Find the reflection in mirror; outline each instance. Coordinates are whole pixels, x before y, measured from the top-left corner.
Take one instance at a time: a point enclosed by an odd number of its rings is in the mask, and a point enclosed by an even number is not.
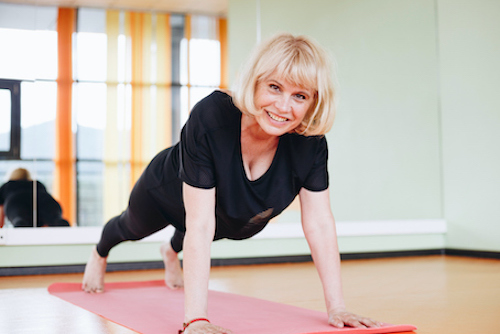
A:
[[[20,129],[20,154],[7,160],[0,160],[0,176],[2,215],[8,226],[43,226],[46,219],[45,214],[38,212],[37,207],[56,207],[55,212],[60,204],[54,204],[51,194],[53,189],[55,130],[54,123],[56,111],[57,45],[56,23],[57,15],[57,7],[42,7],[0,3],[0,43],[4,51],[0,55],[0,63],[6,66],[0,66],[0,78],[18,82],[17,93],[20,97],[16,117],[20,117],[17,125]],[[11,180],[12,172],[19,167],[28,169],[35,182],[28,180]],[[53,213],[48,225],[53,225],[58,215]]]
[[[36,182],[32,184],[32,197],[38,197],[42,188],[61,205],[64,218],[73,226],[102,226],[126,207],[131,188],[151,158],[160,151],[176,142],[191,107],[221,84],[221,65],[218,18],[192,14],[187,20],[185,15],[148,12],[142,13],[92,8],[63,8],[0,3],[0,44],[7,52],[0,53],[0,65],[0,79],[17,80],[20,84],[20,119],[21,127],[20,156],[14,160],[0,160],[0,186],[8,182],[11,171],[19,167],[27,168]],[[41,203],[32,199],[32,224],[37,224]],[[7,115],[1,114],[0,124],[8,123]],[[61,36],[68,37],[69,43],[61,43]],[[57,22],[74,22],[65,27]],[[62,68],[66,70],[64,78],[60,77]],[[0,104],[6,99],[0,94]],[[191,29],[184,29],[189,22]]]
[[[0,187],[0,226],[27,227],[34,227],[69,226],[69,224],[62,216],[61,206],[47,191],[46,187],[39,181],[33,180],[29,171],[24,168],[16,168],[10,173],[8,181]]]
[[[51,194],[53,175],[52,176],[53,166],[52,162],[21,160],[23,161],[13,160],[10,161],[4,160],[0,162],[0,211],[0,226],[4,216],[4,227],[14,227],[19,224],[23,227],[30,227],[36,225],[36,220],[39,216],[36,205],[32,205],[38,203],[39,207],[44,205],[44,203],[50,203],[52,200],[39,199],[35,201],[33,199],[37,197],[42,186],[47,195],[52,197]],[[34,179],[36,184],[41,184],[35,187],[32,181],[26,180],[17,182],[20,177],[25,178],[22,174],[19,177],[19,172],[14,172],[20,168],[28,170],[28,179]],[[22,209],[24,210],[19,216],[15,213]],[[20,217],[17,220],[12,217]],[[9,211],[8,216],[5,211]],[[6,208],[11,204],[9,209]]]

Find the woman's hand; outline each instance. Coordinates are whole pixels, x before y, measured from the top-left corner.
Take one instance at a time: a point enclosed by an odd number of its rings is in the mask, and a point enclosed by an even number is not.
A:
[[[333,312],[329,313],[328,323],[333,326],[338,328],[342,328],[345,326],[360,328],[379,327],[383,325],[381,323],[365,317],[361,316],[345,311],[339,312]]]
[[[211,324],[207,322],[203,322],[199,322],[193,323],[188,326],[183,333],[184,334],[233,334],[233,332],[227,329]]]

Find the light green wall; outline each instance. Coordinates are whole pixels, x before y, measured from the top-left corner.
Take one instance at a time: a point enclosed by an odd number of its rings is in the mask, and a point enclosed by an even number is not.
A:
[[[229,48],[229,55],[230,77],[231,83],[244,60],[248,58],[253,46],[256,44],[257,37],[256,28],[257,21],[256,8],[256,4],[254,0],[249,1],[238,1],[237,6],[231,6],[231,11],[228,16],[228,22],[229,26],[228,30]],[[237,30],[233,29],[234,24],[231,23],[237,21]],[[236,61],[232,60],[231,57],[235,57]]]
[[[333,206],[337,219],[344,221],[350,220],[444,218],[448,221],[448,232],[445,246],[466,249],[500,251],[500,129],[500,37],[500,1],[412,0],[314,0],[305,2],[297,0],[261,0],[261,29],[263,38],[282,31],[310,35],[326,47],[337,59],[341,98],[336,124],[328,136],[331,154],[330,164]],[[231,73],[236,74],[239,63],[243,61],[241,50],[248,50],[255,40],[242,37],[250,29],[253,34],[256,28],[241,24],[244,15],[255,16],[256,1],[230,0],[229,20]]]
[[[89,258],[93,245],[45,245],[43,246],[12,246],[0,247],[0,267],[16,267],[39,266],[74,265],[77,264],[85,264]],[[140,243],[128,242],[119,245],[110,253],[109,262],[128,262],[151,261],[161,261],[159,250],[160,243]]]
[[[442,208],[439,113],[438,108],[437,42],[435,6],[432,0],[420,1],[384,0],[316,0],[304,2],[299,0],[260,0],[262,38],[284,31],[296,34],[306,34],[316,39],[333,55],[337,62],[341,98],[336,123],[329,134],[331,185],[332,199],[336,218],[341,221],[360,220],[442,218]],[[240,32],[250,29],[247,24],[242,24],[240,6],[250,7],[255,1],[231,0],[229,13],[230,49],[230,58],[235,74],[238,64],[244,61],[239,50],[249,47],[255,41],[242,39]]]
[[[439,40],[441,96],[443,138],[445,213],[448,223],[447,246],[456,248],[500,251],[500,50],[500,1],[479,0],[469,1],[439,0],[438,12],[439,16]]]

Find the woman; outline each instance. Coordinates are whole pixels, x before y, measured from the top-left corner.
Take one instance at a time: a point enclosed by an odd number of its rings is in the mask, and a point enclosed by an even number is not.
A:
[[[112,247],[122,241],[139,239],[172,224],[176,229],[170,244],[162,245],[162,253],[166,269],[165,282],[171,289],[185,286],[185,333],[231,333],[231,331],[209,323],[207,319],[207,300],[211,242],[221,238],[242,239],[250,237],[263,229],[269,220],[282,212],[299,194],[301,206],[303,228],[323,284],[330,324],[337,327],[346,325],[360,327],[379,325],[374,321],[346,312],[341,287],[339,254],[337,245],[334,219],[330,208],[327,166],[327,144],[324,135],[331,127],[334,119],[334,94],[328,58],[325,52],[309,38],[282,34],[271,39],[256,50],[243,73],[233,97],[217,90],[196,105],[182,131],[180,142],[156,156],[133,188],[128,209],[106,225],[101,239],[87,264],[82,289],[88,292],[103,292],[107,254]],[[177,254],[184,249],[183,265],[184,279]]]
[[[9,181],[0,188],[0,227],[3,227],[6,216],[14,227],[34,227],[33,216],[33,200],[34,196],[33,191],[34,186],[29,171],[23,168],[17,168],[10,173]],[[69,226],[68,222],[62,218],[62,211],[59,204],[47,191],[45,187],[41,182],[36,181],[36,194],[37,204],[36,208],[37,216],[37,227],[60,226]]]

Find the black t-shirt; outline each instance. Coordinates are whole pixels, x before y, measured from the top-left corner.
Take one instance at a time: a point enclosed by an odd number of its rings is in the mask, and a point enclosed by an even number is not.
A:
[[[18,180],[14,181],[9,181],[0,188],[0,205],[4,205],[7,218],[12,222],[15,227],[28,226],[33,226],[33,181],[23,180]],[[66,221],[62,219],[62,211],[60,206],[47,191],[44,185],[40,182],[36,180],[37,216],[37,222],[38,226],[66,226],[70,225]]]
[[[33,181],[17,180],[15,181],[9,181],[0,187],[0,205],[4,205],[11,197],[15,197],[22,194],[28,198],[33,198]],[[45,186],[37,180],[36,184],[37,190],[37,194],[47,193]]]
[[[234,105],[230,96],[220,91],[216,91],[195,105],[182,131],[180,143],[162,152],[152,161],[145,174],[148,191],[158,203],[164,215],[178,229],[185,230],[185,214],[182,198],[182,182],[204,189],[216,187],[216,238],[244,239],[252,236],[262,230],[270,219],[281,213],[294,199],[302,187],[312,191],[320,191],[328,188],[327,158],[328,154],[327,143],[324,136],[313,136],[307,137],[296,134],[286,134],[280,137],[278,147],[270,168],[259,178],[252,181],[248,180],[243,165],[240,142],[241,124],[241,112]]]

